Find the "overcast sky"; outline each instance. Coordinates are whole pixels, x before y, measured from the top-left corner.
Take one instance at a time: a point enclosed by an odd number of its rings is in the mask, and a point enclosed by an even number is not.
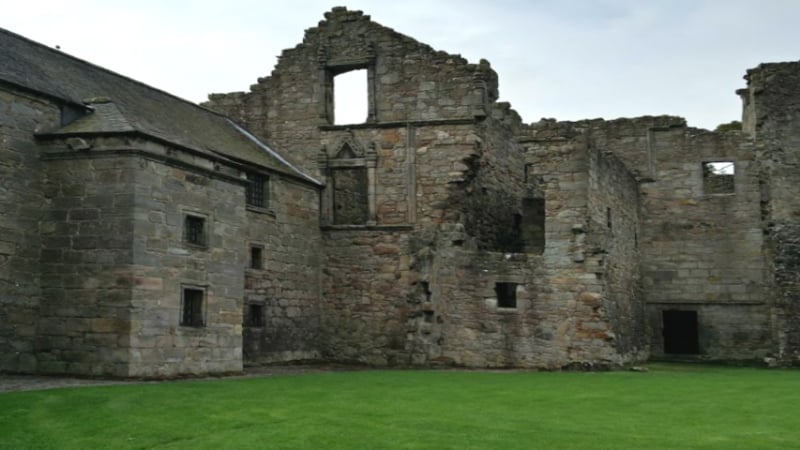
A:
[[[203,101],[210,92],[246,91],[257,79],[270,73],[282,49],[293,47],[302,40],[304,30],[317,24],[333,6],[342,5],[362,10],[380,23],[446,52],[459,53],[473,63],[484,57],[500,75],[500,100],[509,101],[528,123],[544,117],[571,120],[667,114],[685,116],[690,125],[705,128],[740,118],[740,101],[733,91],[745,86],[744,72],[762,62],[800,60],[800,0],[460,0],[346,1],[199,0],[193,1],[155,0],[116,1],[112,0],[0,0],[0,26],[84,59],[195,102]]]

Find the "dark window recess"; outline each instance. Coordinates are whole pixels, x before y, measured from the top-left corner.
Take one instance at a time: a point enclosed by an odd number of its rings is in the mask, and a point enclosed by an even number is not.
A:
[[[433,323],[435,318],[435,314],[434,311],[426,310],[424,311],[423,312],[423,319],[425,323]]]
[[[497,297],[497,306],[500,308],[517,308],[517,299],[516,295],[517,291],[517,283],[503,282],[499,282],[495,284],[495,290]]]
[[[255,269],[263,269],[263,248],[258,246],[250,246],[250,268]]]
[[[365,167],[356,167],[354,168],[338,168],[332,171],[333,185],[333,206],[334,224],[341,225],[361,225],[366,224],[368,216],[368,204],[367,171]]]
[[[184,288],[182,295],[182,307],[181,326],[200,327],[204,326],[203,307],[205,293],[202,289]]]
[[[667,354],[699,354],[698,328],[698,319],[696,311],[684,311],[668,310],[662,312],[663,324],[664,352]]]
[[[245,318],[245,326],[254,327],[263,327],[265,323],[264,310],[264,305],[258,304],[249,304],[247,310]]]
[[[525,198],[522,203],[522,215],[521,230],[525,252],[529,253],[542,254],[545,248],[545,202],[544,198]]]
[[[607,227],[610,231],[612,228],[612,214],[610,206],[609,208],[606,208],[606,221]]]
[[[190,244],[203,246],[206,244],[205,227],[205,219],[202,217],[187,215],[184,222],[184,241]]]
[[[250,173],[247,175],[248,181],[246,189],[246,201],[247,205],[258,207],[268,207],[268,177],[260,174]]]
[[[732,161],[724,161],[722,162],[707,162],[703,163],[703,185],[704,193],[709,194],[718,194],[735,193],[734,177],[735,173],[735,163]]]

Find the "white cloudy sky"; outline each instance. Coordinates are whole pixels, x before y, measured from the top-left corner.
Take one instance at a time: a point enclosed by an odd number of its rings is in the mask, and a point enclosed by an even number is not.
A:
[[[740,118],[740,101],[733,91],[745,86],[744,71],[763,62],[800,60],[800,0],[405,0],[401,1],[327,0],[195,0],[122,0],[0,0],[0,26],[71,54],[196,102],[203,101],[208,93],[246,90],[257,78],[269,74],[280,51],[301,41],[304,29],[316,25],[324,13],[338,4],[365,11],[376,21],[446,52],[461,54],[472,62],[486,57],[499,74],[501,100],[509,101],[528,123],[548,116],[563,120],[603,117],[609,119],[642,115],[669,114],[685,116],[690,125],[707,128]]]

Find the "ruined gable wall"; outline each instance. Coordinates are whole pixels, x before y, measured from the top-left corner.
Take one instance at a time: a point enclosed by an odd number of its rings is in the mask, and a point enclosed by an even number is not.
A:
[[[38,222],[41,216],[44,202],[40,175],[41,169],[38,152],[33,136],[34,131],[57,127],[60,117],[58,106],[50,101],[4,87],[0,91],[0,371],[33,372],[36,368],[34,341],[40,298],[40,278],[39,267],[41,242],[39,236]]]
[[[206,106],[240,117],[248,128],[297,160],[304,169],[312,173],[317,170],[316,159],[325,127],[332,124],[332,76],[350,69],[365,68],[369,71],[370,123],[406,122],[451,119],[472,119],[475,112],[497,98],[496,75],[486,64],[472,65],[459,56],[435,51],[428,46],[373,22],[359,11],[349,11],[344,8],[334,8],[318,26],[307,30],[303,42],[294,48],[285,50],[271,75],[262,79],[246,94],[212,95]]]
[[[747,72],[748,88],[739,92],[745,101],[744,128],[748,136],[755,139],[756,151],[761,163],[762,193],[761,198],[766,237],[767,278],[774,287],[772,294],[775,300],[775,355],[782,363],[797,365],[800,359],[800,284],[797,279],[800,268],[797,256],[800,252],[800,225],[797,218],[798,204],[797,187],[800,183],[798,168],[800,157],[796,149],[800,148],[800,102],[797,97],[800,90],[800,62],[764,64]]]

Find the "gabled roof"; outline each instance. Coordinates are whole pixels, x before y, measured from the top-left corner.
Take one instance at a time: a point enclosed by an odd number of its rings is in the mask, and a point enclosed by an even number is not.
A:
[[[136,132],[183,147],[204,153],[210,152],[305,180],[317,185],[321,183],[291,164],[270,147],[226,117],[170,94],[30,40],[0,28],[0,81],[8,83],[74,104],[89,104],[92,113],[48,134],[67,135],[71,134],[114,133]]]

